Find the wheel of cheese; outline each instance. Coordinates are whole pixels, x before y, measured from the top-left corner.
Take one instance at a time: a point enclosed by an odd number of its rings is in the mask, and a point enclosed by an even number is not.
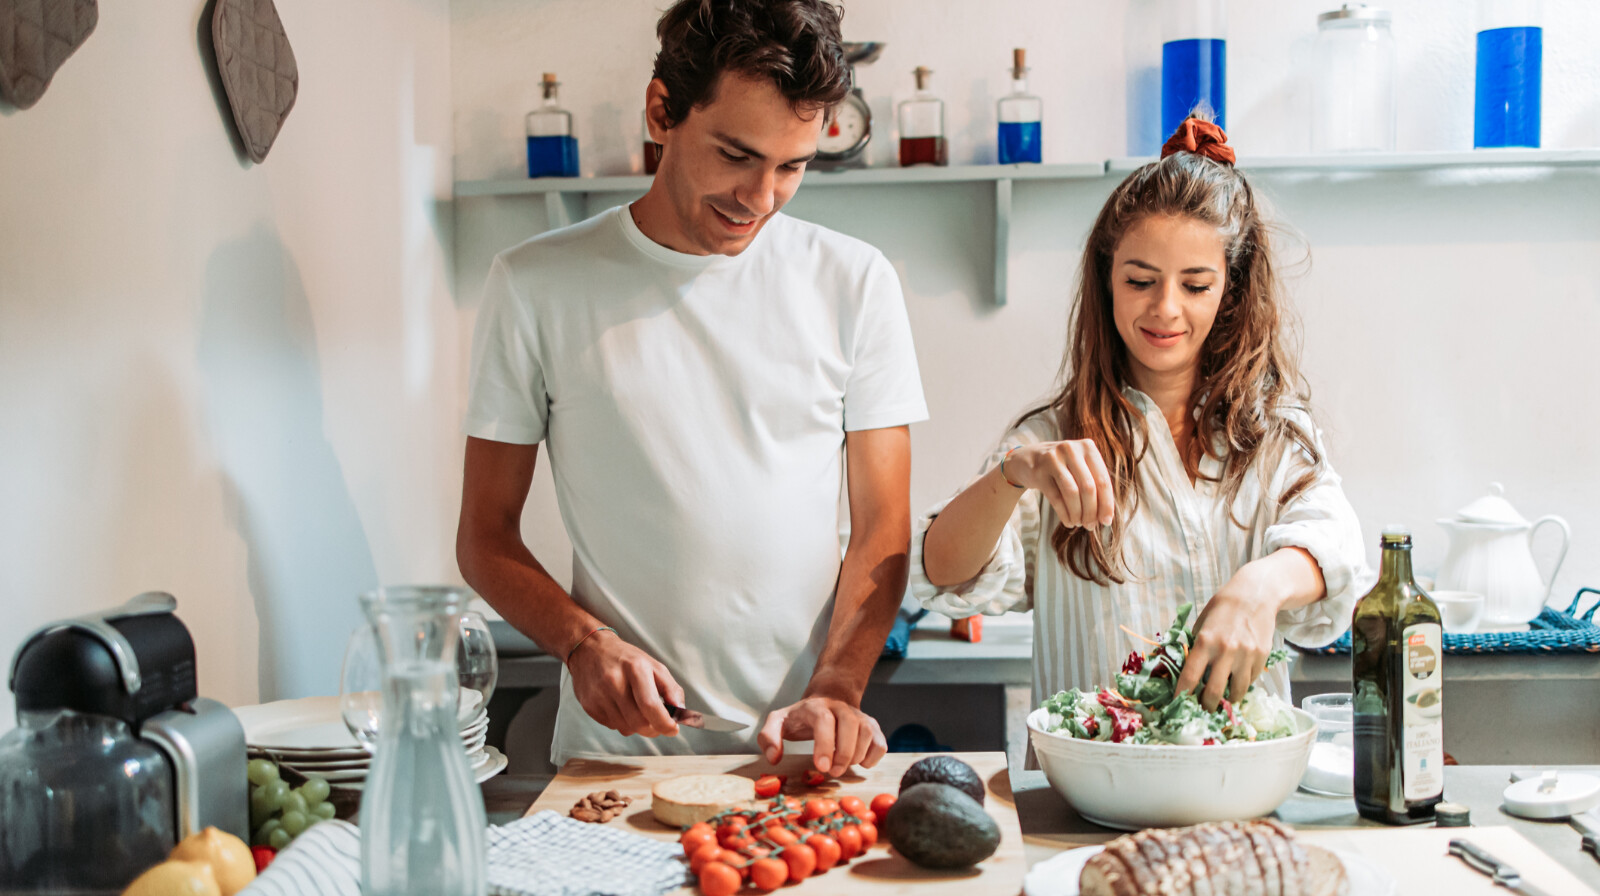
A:
[[[661,781],[652,788],[652,812],[658,821],[670,826],[685,827],[707,819],[725,810],[738,807],[755,799],[754,780],[737,775],[715,774],[711,775],[685,775]]]

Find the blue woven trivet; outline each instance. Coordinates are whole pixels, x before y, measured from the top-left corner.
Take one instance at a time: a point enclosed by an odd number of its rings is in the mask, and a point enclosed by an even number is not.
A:
[[[1538,654],[1561,653],[1600,653],[1600,628],[1593,621],[1596,610],[1600,608],[1600,599],[1582,614],[1576,613],[1585,593],[1600,596],[1600,589],[1580,588],[1566,612],[1545,607],[1526,631],[1471,634],[1444,634],[1443,645],[1446,654]],[[1321,655],[1349,655],[1351,651],[1351,638],[1348,630],[1339,640],[1322,648],[1299,648],[1303,653]]]

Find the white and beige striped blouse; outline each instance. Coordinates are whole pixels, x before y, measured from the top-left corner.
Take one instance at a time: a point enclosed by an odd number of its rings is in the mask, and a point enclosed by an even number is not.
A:
[[[1151,446],[1135,469],[1142,498],[1125,534],[1125,560],[1135,575],[1123,584],[1100,585],[1073,575],[1049,546],[1057,518],[1037,490],[1024,491],[987,564],[971,581],[943,589],[928,582],[922,560],[923,539],[931,522],[949,501],[941,502],[916,521],[912,540],[911,589],[926,608],[955,618],[1034,610],[1033,703],[1068,687],[1090,689],[1112,684],[1128,652],[1145,647],[1123,631],[1122,626],[1149,637],[1168,628],[1183,603],[1202,605],[1244,564],[1290,545],[1307,550],[1319,564],[1328,590],[1325,600],[1279,614],[1276,640],[1318,647],[1334,640],[1347,629],[1355,602],[1374,580],[1365,562],[1359,523],[1326,457],[1314,484],[1281,509],[1277,497],[1298,479],[1310,462],[1301,450],[1290,448],[1280,457],[1259,460],[1237,495],[1233,522],[1215,481],[1221,462],[1208,456],[1201,461],[1202,478],[1191,484],[1165,419],[1150,398],[1130,387],[1123,391],[1143,414]],[[1006,434],[978,475],[985,473],[1014,446],[1059,440],[1054,420],[1047,414],[1036,414]],[[1289,700],[1288,670],[1280,663],[1263,676],[1261,686]]]

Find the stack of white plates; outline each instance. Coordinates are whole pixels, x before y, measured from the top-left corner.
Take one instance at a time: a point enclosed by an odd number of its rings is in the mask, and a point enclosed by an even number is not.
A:
[[[243,727],[250,758],[267,758],[304,774],[321,777],[335,787],[359,790],[363,786],[372,756],[350,732],[342,718],[338,696],[304,698],[233,708]],[[460,737],[476,782],[482,782],[507,768],[508,758],[486,742],[488,717],[479,692],[462,688],[458,714]]]

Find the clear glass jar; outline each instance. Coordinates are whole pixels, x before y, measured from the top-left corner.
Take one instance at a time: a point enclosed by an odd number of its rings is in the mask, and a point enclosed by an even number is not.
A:
[[[174,776],[171,765],[157,747],[134,736],[127,724],[109,716],[57,710],[19,712],[19,726],[0,738],[0,873],[0,892],[118,893],[143,871],[165,859],[176,842]]]
[[[363,610],[378,634],[384,686],[382,721],[360,808],[363,893],[367,896],[482,896],[486,891],[486,818],[481,794],[473,779],[460,736],[457,708],[460,690],[455,656],[466,597],[460,590],[444,587],[394,587],[362,595]]]
[[[1162,72],[1162,121],[1163,139],[1172,134],[1192,114],[1203,114],[1220,127],[1226,128],[1226,0],[1166,0]]]
[[[944,103],[931,92],[928,86],[932,71],[920,66],[913,71],[917,89],[912,98],[898,105],[898,122],[900,133],[899,160],[902,167],[924,164],[948,165],[947,146],[944,130]]]
[[[1479,0],[1476,57],[1474,144],[1476,148],[1521,147],[1538,148],[1541,144],[1542,57],[1542,10],[1539,0]]]
[[[1362,4],[1345,4],[1339,9],[1318,16],[1318,35],[1314,50],[1311,144],[1313,152],[1392,151],[1396,148],[1396,86],[1397,56],[1390,11]]]

